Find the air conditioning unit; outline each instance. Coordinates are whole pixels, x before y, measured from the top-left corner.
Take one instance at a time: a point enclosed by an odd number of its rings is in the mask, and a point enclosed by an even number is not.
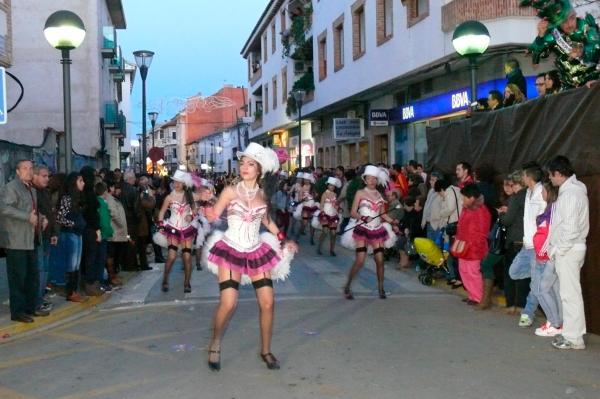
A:
[[[356,111],[354,110],[351,110],[347,111],[347,118],[356,118]]]
[[[297,74],[301,74],[305,72],[306,70],[306,64],[302,61],[295,61],[294,64],[294,73]]]

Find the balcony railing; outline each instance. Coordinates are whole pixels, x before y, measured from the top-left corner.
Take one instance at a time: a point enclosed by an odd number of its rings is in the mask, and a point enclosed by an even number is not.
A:
[[[103,29],[103,43],[101,51],[103,58],[112,59],[116,54],[117,45],[116,38],[116,29],[111,26],[104,26]]]

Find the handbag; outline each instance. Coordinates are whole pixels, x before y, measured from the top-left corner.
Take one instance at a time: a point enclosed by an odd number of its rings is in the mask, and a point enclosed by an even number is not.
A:
[[[507,231],[506,227],[502,225],[498,219],[493,225],[489,235],[490,244],[489,253],[496,255],[504,255],[506,251],[506,241]]]
[[[458,222],[449,223],[450,217],[449,215],[447,224],[445,228],[445,231],[448,236],[451,237],[455,236],[457,234],[457,230]],[[455,203],[456,205],[457,215],[459,215],[458,202],[457,196],[455,191],[453,187],[451,189],[455,197],[456,202]]]
[[[468,253],[470,245],[467,241],[461,240],[454,240],[450,249],[450,254],[456,258],[465,258]]]

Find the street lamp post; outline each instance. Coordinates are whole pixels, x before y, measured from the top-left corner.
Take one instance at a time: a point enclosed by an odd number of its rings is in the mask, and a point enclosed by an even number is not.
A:
[[[83,22],[75,13],[65,10],[61,10],[50,15],[46,21],[44,29],[44,35],[49,44],[55,48],[61,50],[62,57],[61,61],[63,73],[64,135],[63,151],[65,159],[64,164],[65,172],[69,173],[72,168],[72,137],[71,114],[70,73],[70,50],[77,48],[84,40],[86,31]]]
[[[146,77],[154,55],[154,52],[146,50],[139,50],[133,52],[137,66],[140,70],[140,74],[142,79],[142,160],[143,164],[142,169],[145,174],[146,170],[147,147],[146,142]]]
[[[297,90],[292,93],[298,109],[298,118],[299,140],[298,153],[299,157],[299,161],[298,168],[302,168],[302,135],[301,128],[302,112],[302,108],[306,93],[304,90]]]
[[[472,94],[471,103],[477,101],[477,72],[478,66],[477,61],[477,57],[486,51],[490,42],[490,35],[488,30],[485,25],[478,21],[470,20],[460,24],[454,31],[452,42],[457,53],[468,58],[469,62],[469,67],[471,79],[471,92]]]
[[[155,146],[155,131],[154,131],[157,118],[158,114],[158,112],[152,111],[153,112],[148,112],[148,115],[151,123],[152,131],[152,148],[156,147]],[[152,173],[154,176],[155,172],[155,168],[156,162],[152,161]]]

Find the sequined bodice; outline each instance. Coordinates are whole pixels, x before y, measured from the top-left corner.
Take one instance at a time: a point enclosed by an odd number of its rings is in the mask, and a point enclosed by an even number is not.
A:
[[[259,236],[260,227],[263,217],[267,211],[267,205],[262,205],[252,208],[247,207],[240,200],[235,199],[229,203],[227,210],[227,219],[228,227],[224,235],[229,241],[242,248],[251,248],[259,244],[260,240],[260,234]]]
[[[384,200],[380,196],[375,202],[374,200],[364,197],[359,201],[358,212],[361,217],[364,216],[374,217],[378,215],[382,205],[384,204]],[[381,218],[377,218],[365,225],[368,227],[374,228],[381,225]]]
[[[327,198],[324,200],[323,211],[324,213],[329,216],[333,216],[337,214],[336,203],[336,197],[334,196],[332,197]]]
[[[187,202],[183,203],[176,201],[171,201],[170,208],[170,216],[168,220],[168,224],[176,229],[183,230],[191,225],[191,217],[188,222],[187,217],[192,215],[192,211],[190,206]]]

